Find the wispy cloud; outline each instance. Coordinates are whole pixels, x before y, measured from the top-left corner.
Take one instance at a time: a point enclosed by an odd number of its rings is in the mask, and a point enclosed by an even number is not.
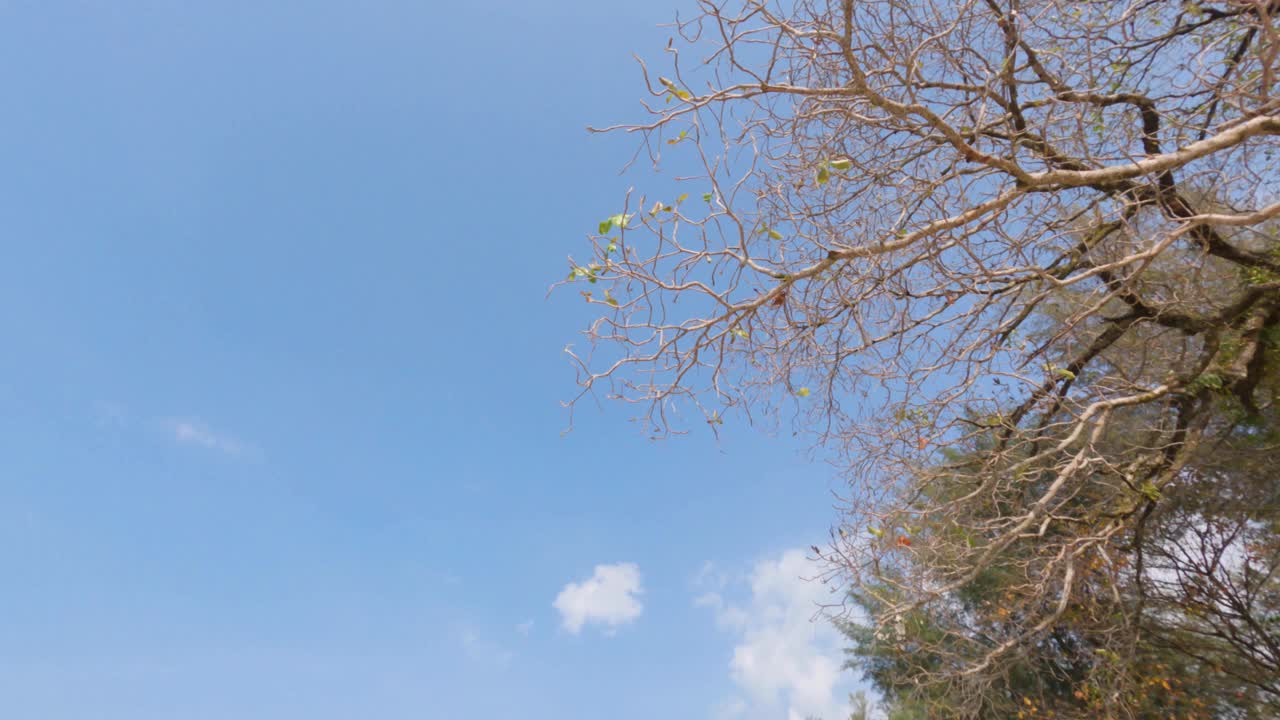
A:
[[[638,566],[633,563],[597,564],[591,577],[578,583],[568,583],[557,596],[553,605],[561,614],[563,627],[573,634],[578,634],[584,625],[590,623],[604,626],[607,634],[612,634],[619,626],[632,622],[642,613],[643,606],[637,597],[643,592]]]
[[[496,643],[481,637],[469,627],[462,626],[457,629],[459,643],[465,656],[473,662],[492,667],[502,669],[508,667],[514,658],[514,652]]]
[[[831,719],[848,715],[845,693],[852,683],[844,670],[840,635],[825,617],[819,615],[820,604],[831,601],[827,588],[822,583],[804,579],[817,573],[802,551],[792,550],[756,563],[748,577],[749,596],[740,601],[726,600],[723,587],[700,593],[693,603],[713,610],[718,627],[734,636],[735,642],[728,674],[743,694],[726,700],[717,710],[716,716],[746,719],[785,717],[792,720],[813,716]],[[703,572],[698,584],[705,588],[710,577],[712,586],[724,586],[723,574]]]
[[[165,425],[174,440],[180,444],[200,447],[227,455],[237,457],[243,456],[249,453],[250,449],[246,444],[229,435],[215,431],[199,420],[191,419],[175,419],[166,421]]]
[[[127,408],[120,403],[108,401],[101,401],[93,405],[93,414],[95,422],[100,428],[121,429],[126,428],[129,424],[129,413]]]

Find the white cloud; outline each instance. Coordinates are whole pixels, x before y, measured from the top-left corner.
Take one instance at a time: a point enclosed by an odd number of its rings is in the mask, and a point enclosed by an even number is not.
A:
[[[852,684],[851,672],[843,670],[842,637],[820,612],[820,605],[832,601],[827,586],[816,580],[806,580],[818,571],[799,549],[756,563],[749,577],[750,597],[737,604],[728,601],[718,592],[700,594],[694,604],[711,608],[715,613],[717,625],[735,637],[735,645],[729,665],[730,676],[744,696],[726,700],[716,714],[747,719],[784,717],[797,720],[813,715],[831,720],[848,716],[847,694]]]
[[[498,668],[507,668],[514,657],[514,653],[498,644],[482,638],[471,629],[467,627],[460,627],[458,636],[459,642],[466,657],[472,661],[480,664]]]
[[[124,405],[113,402],[100,402],[94,405],[95,420],[100,427],[118,429],[125,428],[129,423],[129,414],[127,409]]]
[[[229,436],[215,432],[201,421],[189,419],[167,421],[166,425],[174,440],[181,444],[192,445],[234,456],[240,456],[246,453],[248,449],[243,443]]]
[[[707,588],[716,591],[721,591],[728,585],[730,578],[728,574],[721,570],[712,561],[705,561],[692,581],[696,587]]]
[[[561,613],[563,627],[573,634],[578,634],[586,623],[594,623],[606,626],[606,632],[611,632],[619,626],[633,621],[641,614],[643,607],[637,596],[643,592],[638,566],[633,563],[619,563],[610,565],[597,565],[591,577],[579,583],[569,583],[563,588],[552,605]]]
[[[694,605],[698,607],[709,607],[717,611],[723,610],[724,604],[724,600],[720,593],[716,592],[708,592],[700,595],[694,599]]]
[[[744,716],[749,710],[748,704],[740,698],[729,698],[718,705],[713,712],[713,720],[735,720]]]

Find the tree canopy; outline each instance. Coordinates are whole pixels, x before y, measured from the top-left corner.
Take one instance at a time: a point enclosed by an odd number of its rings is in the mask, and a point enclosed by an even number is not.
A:
[[[869,674],[902,717],[1249,717],[1280,713],[1280,488],[1273,465],[1280,452],[1276,402],[1280,392],[1280,1],[1055,0],[703,2],[695,17],[679,19],[662,73],[641,66],[652,98],[645,121],[604,129],[635,133],[656,166],[674,168],[689,191],[658,200],[636,192],[597,228],[589,259],[571,260],[570,278],[603,313],[587,330],[592,351],[575,355],[582,391],[637,404],[645,421],[662,432],[765,416],[794,422],[844,463],[850,483],[840,524],[818,557],[851,594],[844,616],[856,666]]]

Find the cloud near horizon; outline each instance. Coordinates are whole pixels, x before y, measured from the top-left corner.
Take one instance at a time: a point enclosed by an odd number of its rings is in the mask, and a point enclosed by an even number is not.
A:
[[[785,717],[789,720],[800,720],[807,717],[840,718],[848,715],[847,693],[853,684],[850,672],[844,670],[841,637],[829,620],[820,614],[820,606],[831,601],[827,586],[816,580],[806,580],[816,574],[816,569],[801,550],[788,550],[780,555],[756,562],[747,580],[751,595],[739,603],[725,601],[720,588],[697,597],[695,604],[713,609],[718,627],[735,636],[735,644],[729,665],[730,677],[745,696],[727,699],[716,714],[741,720]]]

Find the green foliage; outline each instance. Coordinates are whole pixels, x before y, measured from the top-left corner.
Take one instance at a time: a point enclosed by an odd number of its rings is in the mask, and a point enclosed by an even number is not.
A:
[[[963,556],[930,554],[984,546],[988,539],[969,530],[986,511],[983,505],[949,505],[963,514],[928,518],[912,534],[936,541],[920,554],[905,554],[849,593],[852,601],[870,621],[838,623],[849,642],[847,666],[869,679],[886,701],[887,718],[1085,718],[1100,717],[1229,719],[1266,716],[1280,708],[1280,698],[1262,688],[1280,689],[1265,667],[1223,639],[1203,634],[1206,629],[1232,627],[1231,633],[1258,632],[1258,644],[1280,641],[1280,578],[1264,578],[1280,557],[1280,492],[1269,464],[1280,441],[1280,413],[1274,405],[1263,412],[1260,423],[1227,431],[1220,443],[1191,457],[1178,483],[1162,488],[1147,479],[1135,484],[1137,502],[1151,505],[1140,538],[1128,533],[1115,541],[1106,554],[1088,554],[1076,572],[1077,593],[1058,619],[996,660],[989,673],[949,676],[948,668],[974,663],[994,648],[1021,635],[1030,618],[1038,617],[1043,601],[1023,569],[1035,561],[1036,544],[1010,544],[965,585],[921,604],[904,615],[885,615],[909,596],[902,590],[939,569],[964,562]],[[1148,565],[1178,557],[1188,531],[1239,528],[1196,540],[1214,553],[1214,537],[1239,537],[1236,547],[1252,548],[1256,569],[1233,580],[1245,584],[1257,605],[1254,619],[1213,618],[1225,599],[1169,594],[1177,585],[1153,587],[1147,578],[1139,595],[1134,543],[1143,542]],[[917,486],[924,504],[944,505],[965,497],[971,487],[968,474],[982,468],[998,435],[973,440],[968,453],[953,455]],[[1087,489],[1057,510],[1065,516],[1103,519],[1117,511],[1098,505],[1098,491]],[[1142,422],[1142,415],[1118,416],[1115,432],[1104,441],[1110,452],[1122,456],[1126,442],[1136,441],[1128,425]],[[1029,469],[1022,477],[1030,495],[1054,477],[1053,468]],[[1280,384],[1280,373],[1272,372],[1262,383],[1269,394]],[[1035,542],[1051,544],[1063,529],[1051,529]],[[883,529],[866,528],[877,541],[888,535]]]
[[[599,223],[598,230],[599,234],[604,235],[608,233],[615,228],[620,230],[625,228],[634,215],[620,213],[607,217]]]

